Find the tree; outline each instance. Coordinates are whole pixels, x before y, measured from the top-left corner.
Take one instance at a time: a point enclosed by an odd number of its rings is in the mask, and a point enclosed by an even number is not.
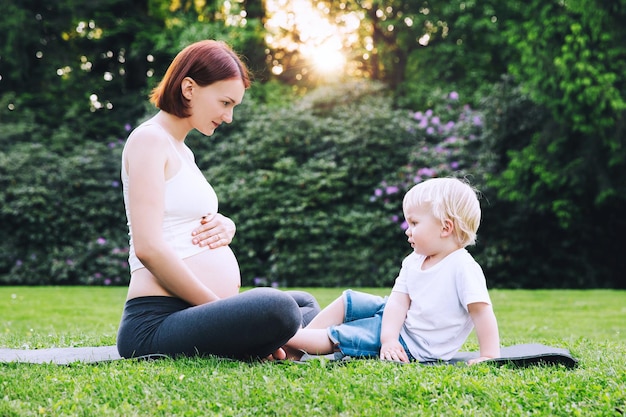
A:
[[[555,269],[565,283],[582,282],[594,287],[599,282],[618,284],[626,264],[615,243],[626,231],[626,221],[618,214],[626,210],[626,137],[624,133],[626,118],[626,56],[622,50],[626,40],[626,30],[621,23],[626,19],[626,1],[608,3],[590,0],[564,2],[512,3],[523,18],[520,22],[507,24],[506,30],[510,44],[519,53],[519,59],[509,61],[509,68],[522,90],[544,113],[540,124],[506,153],[505,169],[490,182],[498,192],[498,198],[519,215],[513,215],[527,224],[534,222],[534,227],[517,236],[517,244],[525,241],[525,253],[561,254],[554,258],[562,265]],[[511,258],[530,259],[518,253]],[[501,107],[493,111],[506,111]]]
[[[17,124],[29,113],[37,127],[33,135],[19,136],[7,131],[11,142],[32,141],[34,136],[47,145],[60,149],[73,146],[87,140],[104,140],[107,136],[122,132],[125,124],[137,119],[143,110],[132,97],[146,87],[149,65],[147,58],[153,46],[150,40],[162,27],[150,16],[146,2],[128,2],[117,0],[90,2],[68,0],[46,4],[36,1],[26,1],[10,5],[0,19],[0,27],[10,35],[0,47],[0,54],[3,58],[0,72],[3,77],[0,89],[10,102],[0,108],[0,120],[8,124]],[[61,122],[74,134],[70,137],[58,134],[58,127]]]
[[[511,45],[520,52],[520,61],[510,63],[511,71],[532,98],[549,112],[553,120],[542,132],[538,132],[523,150],[510,154],[511,162],[506,173],[508,184],[501,184],[502,195],[511,199],[518,199],[520,195],[535,197],[540,204],[536,209],[552,211],[566,228],[580,221],[586,206],[603,207],[625,199],[626,179],[623,174],[626,163],[626,138],[624,134],[626,121],[626,56],[622,51],[626,40],[626,30],[621,23],[626,17],[626,1],[607,3],[590,0],[579,0],[563,3],[535,2],[533,9],[540,13],[527,13],[526,22],[519,27],[510,27]],[[534,179],[530,190],[519,180],[529,172]]]
[[[458,0],[440,3],[426,1],[380,1],[346,0],[340,2],[317,0],[316,4],[324,4],[330,20],[340,21],[350,14],[357,16],[362,20],[358,32],[360,39],[357,47],[353,47],[350,53],[352,58],[357,62],[360,73],[372,79],[386,82],[397,94],[398,103],[403,106],[425,109],[431,104],[426,104],[429,97],[434,96],[433,89],[443,85],[447,91],[460,91],[464,97],[469,97],[497,80],[506,72],[507,50],[503,48],[507,41],[500,33],[502,22],[514,17],[506,2],[488,1],[481,2]]]

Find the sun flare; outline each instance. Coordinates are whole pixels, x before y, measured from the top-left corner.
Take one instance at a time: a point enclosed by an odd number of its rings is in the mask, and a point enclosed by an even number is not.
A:
[[[302,54],[309,60],[317,71],[324,74],[329,74],[335,72],[342,72],[346,63],[346,57],[340,50],[340,45],[332,42],[327,42],[318,46],[316,45],[311,46],[307,45],[303,45],[300,49]]]
[[[318,47],[312,54],[312,59],[316,68],[323,73],[330,73],[336,71],[342,71],[345,66],[346,60],[345,56],[340,51],[327,47]]]
[[[340,27],[331,23],[321,10],[313,7],[310,0],[267,0],[267,10],[269,18],[265,25],[269,34],[266,40],[273,47],[280,48],[291,51],[298,50],[317,72],[321,74],[337,74],[344,71],[347,59],[343,51],[345,36],[345,27]],[[290,38],[277,36],[282,31],[298,33],[299,43],[293,42]],[[279,73],[282,69],[279,63],[275,63],[274,73]]]

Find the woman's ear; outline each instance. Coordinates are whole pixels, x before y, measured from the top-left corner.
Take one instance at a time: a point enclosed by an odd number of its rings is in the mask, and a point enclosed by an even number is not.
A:
[[[191,100],[192,95],[195,82],[189,77],[185,77],[182,82],[181,85],[181,90],[182,94],[187,100]]]

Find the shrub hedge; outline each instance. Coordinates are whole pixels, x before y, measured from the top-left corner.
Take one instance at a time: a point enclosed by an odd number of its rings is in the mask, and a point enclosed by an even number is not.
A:
[[[252,94],[236,111],[234,124],[223,126],[210,138],[192,132],[188,140],[200,167],[220,197],[220,212],[236,221],[238,230],[232,245],[242,269],[243,285],[318,286],[331,287],[390,286],[397,275],[402,258],[410,252],[403,230],[401,203],[405,191],[415,183],[434,176],[467,177],[482,193],[483,221],[476,246],[469,248],[484,268],[491,287],[571,287],[621,287],[618,270],[622,257],[612,257],[612,263],[597,264],[596,254],[612,245],[602,244],[592,224],[564,230],[558,221],[522,202],[504,201],[498,194],[499,175],[507,165],[507,150],[521,148],[541,124],[542,111],[515,89],[495,88],[479,111],[469,107],[456,92],[433,92],[432,108],[419,111],[397,108],[385,86],[372,83],[354,83],[321,88],[295,101],[286,96],[277,104],[259,104]],[[0,284],[124,285],[128,283],[128,238],[119,178],[121,151],[125,139],[115,138],[104,144],[86,140],[69,150],[46,147],[43,140],[23,140],[36,134],[36,128],[25,123],[0,128]],[[61,127],[57,135],[70,137],[72,133]],[[132,126],[121,128],[128,134]]]

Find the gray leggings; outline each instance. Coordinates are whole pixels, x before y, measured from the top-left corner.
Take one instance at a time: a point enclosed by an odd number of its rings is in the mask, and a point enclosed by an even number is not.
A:
[[[301,326],[305,326],[321,309],[312,295],[302,291],[282,291],[270,288],[254,288],[231,297],[202,305],[192,306],[179,298],[160,296],[139,297],[126,302],[117,336],[117,346],[120,356],[127,358],[155,354],[164,354],[172,356],[212,355],[240,359],[264,357],[272,353],[287,342]]]

